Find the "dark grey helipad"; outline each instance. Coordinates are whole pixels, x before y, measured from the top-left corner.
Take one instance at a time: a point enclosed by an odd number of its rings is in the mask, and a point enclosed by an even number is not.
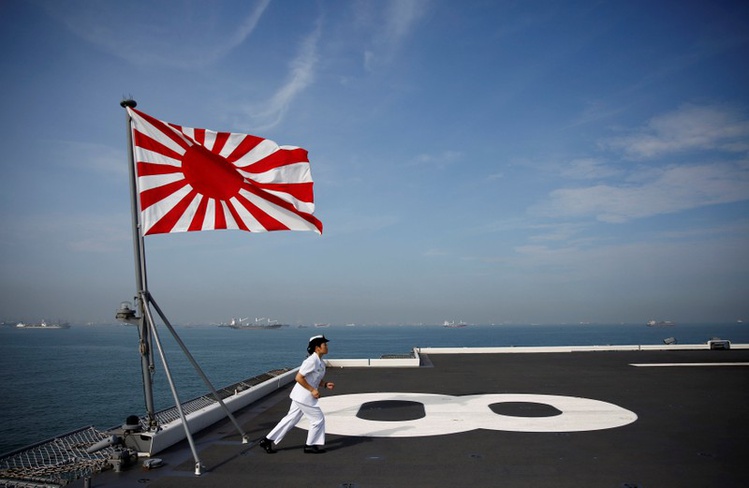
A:
[[[138,465],[120,473],[108,471],[90,480],[91,486],[141,486],[155,488],[262,486],[371,488],[375,487],[613,487],[661,488],[666,487],[749,487],[749,350],[610,351],[519,354],[429,354],[418,368],[329,368],[328,377],[338,387],[323,403],[328,419],[327,454],[304,454],[305,430],[295,428],[278,447],[278,453],[270,455],[253,444],[243,444],[227,420],[196,435],[197,446],[205,471],[196,477],[192,455],[184,442],[160,454],[165,466],[147,471]],[[253,439],[259,439],[287,412],[289,386],[240,411],[236,417]],[[361,432],[357,435],[334,433],[346,429]],[[360,406],[343,409],[346,402]]]

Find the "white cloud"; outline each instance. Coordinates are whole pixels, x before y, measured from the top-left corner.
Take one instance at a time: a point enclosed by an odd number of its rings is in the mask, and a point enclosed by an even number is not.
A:
[[[562,176],[573,179],[602,179],[617,176],[623,174],[623,170],[601,161],[590,158],[573,160],[568,166],[562,169]]]
[[[316,69],[319,59],[317,48],[322,32],[321,22],[317,22],[316,27],[301,43],[298,54],[289,64],[289,71],[286,82],[260,107],[253,106],[245,110],[246,113],[243,118],[249,117],[253,122],[252,131],[263,131],[277,126],[284,118],[291,104],[297,96],[313,83]]]
[[[601,221],[615,223],[625,222],[633,219],[686,210],[709,205],[742,201],[749,198],[749,164],[717,163],[686,166],[670,166],[660,171],[658,176],[642,183],[628,186],[616,186],[604,184],[581,188],[564,188],[552,191],[548,201],[532,210],[543,216],[571,218],[580,217],[593,217]]]
[[[411,165],[418,166],[423,166],[443,168],[452,164],[460,160],[463,155],[457,151],[447,150],[440,153],[434,154],[423,153],[418,155],[412,162]]]
[[[602,222],[618,223],[712,205],[749,200],[749,163],[743,153],[749,150],[749,120],[736,110],[720,106],[700,106],[687,104],[672,112],[653,117],[644,127],[631,131],[631,135],[604,140],[601,146],[611,151],[607,161],[620,160],[619,164],[591,158],[582,158],[574,161],[560,171],[562,177],[577,180],[596,180],[595,185],[559,188],[550,192],[546,201],[529,208],[531,214],[554,218],[594,218]],[[622,157],[640,159],[640,165],[623,164]],[[674,163],[674,157],[682,158],[689,163]]]
[[[644,128],[636,130],[632,134],[604,141],[602,146],[623,151],[627,156],[637,159],[648,159],[670,154],[693,150],[717,150],[731,152],[742,152],[749,151],[749,123],[738,111],[723,107],[686,104],[676,111],[652,118]]]
[[[552,242],[563,241],[567,242],[573,237],[588,227],[588,225],[579,223],[563,223],[559,224],[551,224],[531,226],[531,229],[538,233],[529,238],[531,241]]]
[[[393,43],[397,43],[409,33],[414,23],[424,15],[429,0],[391,0],[386,9],[386,20],[383,31],[386,38]]]
[[[221,59],[247,39],[255,28],[271,0],[258,0],[248,13],[235,12],[233,29],[225,29],[226,22],[219,22],[214,10],[207,9],[204,2],[188,2],[172,9],[159,4],[124,2],[118,3],[108,2],[107,8],[99,8],[98,3],[85,1],[47,2],[46,7],[49,14],[63,23],[71,32],[102,50],[136,65],[170,66],[184,69],[207,66]],[[131,26],[132,22],[138,22],[138,35],[134,36]],[[167,37],[163,35],[165,31],[173,32]]]
[[[409,35],[416,24],[426,13],[430,0],[390,0],[385,6],[382,17],[373,20],[379,27],[374,37],[371,45],[364,53],[364,66],[369,71],[374,71],[378,65],[389,63],[397,52],[404,41]]]

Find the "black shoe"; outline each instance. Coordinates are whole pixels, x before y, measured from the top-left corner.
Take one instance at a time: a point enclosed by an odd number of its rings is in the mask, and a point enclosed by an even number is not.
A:
[[[325,448],[321,448],[316,445],[308,446],[310,445],[305,445],[304,452],[304,453],[317,454],[321,454],[326,452]]]
[[[269,454],[272,454],[277,452],[273,447],[272,441],[266,438],[264,438],[259,441],[259,445]]]

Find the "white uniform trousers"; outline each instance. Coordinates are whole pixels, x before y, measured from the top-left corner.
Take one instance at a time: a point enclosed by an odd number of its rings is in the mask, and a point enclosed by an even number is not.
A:
[[[284,437],[292,428],[296,426],[303,416],[307,418],[310,424],[306,444],[309,445],[325,445],[325,419],[322,411],[319,406],[310,406],[302,404],[292,400],[289,412],[279,422],[266,437],[278,445]]]

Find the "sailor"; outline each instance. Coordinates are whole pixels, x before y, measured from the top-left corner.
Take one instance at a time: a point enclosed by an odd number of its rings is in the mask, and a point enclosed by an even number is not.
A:
[[[333,382],[323,381],[326,370],[322,357],[328,353],[328,339],[323,335],[310,337],[307,349],[309,356],[301,365],[295,377],[296,382],[290,394],[291,404],[288,414],[258,443],[269,454],[275,453],[274,445],[278,445],[287,433],[301,420],[302,416],[307,418],[310,425],[304,450],[305,453],[317,454],[326,452],[323,447],[325,443],[325,419],[322,411],[318,405],[320,394],[319,389],[325,388],[332,390],[335,386]]]

